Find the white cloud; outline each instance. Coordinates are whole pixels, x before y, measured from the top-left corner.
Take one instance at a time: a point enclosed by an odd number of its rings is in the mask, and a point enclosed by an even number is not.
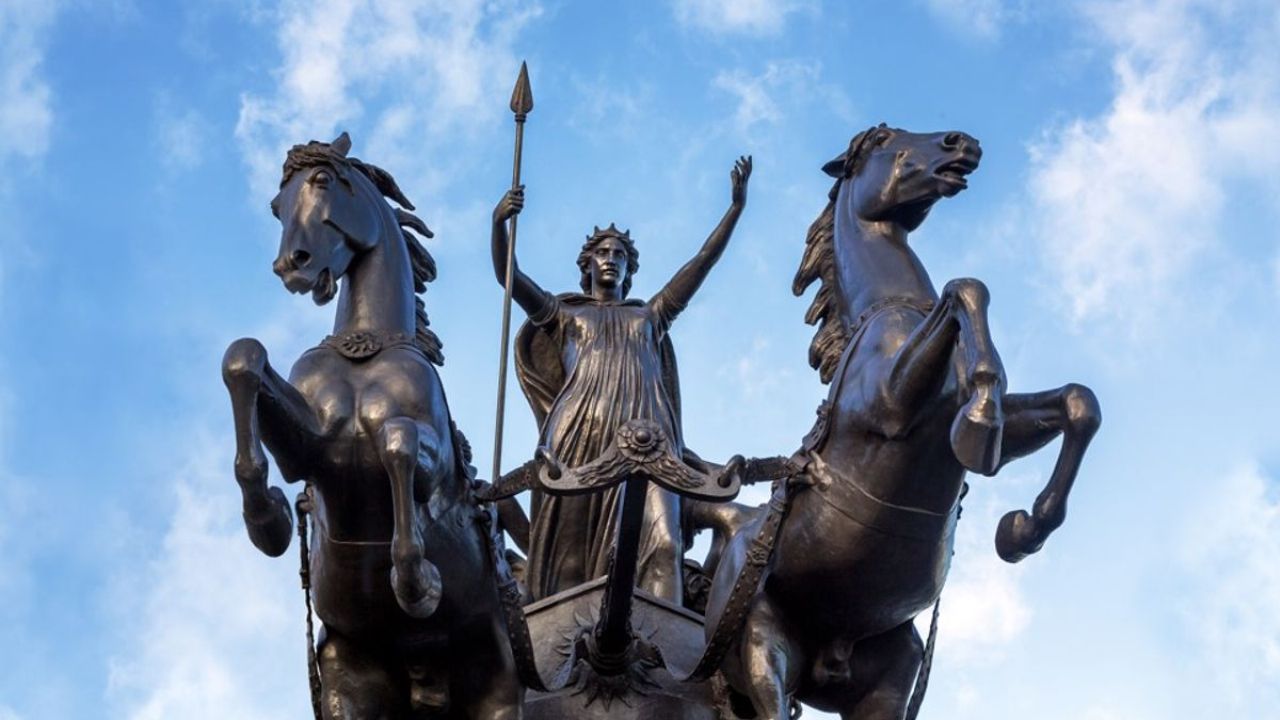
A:
[[[51,0],[10,0],[0,5],[0,163],[12,155],[33,159],[44,154],[48,148],[53,116],[50,88],[41,73],[47,32],[58,10],[58,3]]]
[[[1280,707],[1280,561],[1280,484],[1255,466],[1243,466],[1204,486],[1204,498],[1193,504],[1195,515],[1182,524],[1180,560],[1196,593],[1184,601],[1183,612],[1187,629],[1199,646],[1194,654],[1197,681],[1203,683],[1204,698],[1213,698],[1220,717],[1262,717]]]
[[[850,102],[839,88],[822,82],[822,65],[816,61],[781,60],[767,63],[763,72],[754,75],[742,70],[722,71],[713,78],[713,86],[736,97],[738,102],[733,118],[734,126],[740,134],[747,135],[758,125],[779,125],[788,117],[788,110],[796,109],[816,100],[825,103],[828,112],[849,115]]]
[[[279,560],[264,557],[251,546],[240,518],[239,494],[229,469],[232,449],[226,439],[207,435],[188,435],[191,451],[187,462],[176,474],[176,511],[155,562],[127,577],[117,578],[116,599],[121,615],[136,621],[119,653],[111,659],[108,695],[120,704],[121,716],[136,720],[240,718],[274,718],[296,716],[307,709],[303,600],[297,581],[296,537],[291,552]]]
[[[1011,565],[1000,560],[993,547],[992,538],[999,518],[1013,506],[1004,492],[995,492],[996,488],[1030,487],[1034,478],[1006,470],[996,481],[983,480],[982,485],[966,497],[962,519],[958,522],[953,566],[942,594],[938,651],[947,653],[949,665],[983,663],[997,656],[1026,629],[1031,620],[1032,612],[1021,582],[1028,565]],[[929,613],[925,611],[916,620],[922,639],[928,631]]]
[[[1280,52],[1273,40],[1280,25],[1280,6],[1261,0],[1220,3],[1203,0],[1132,0],[1088,7],[1089,28],[1111,48],[1115,97],[1099,117],[1076,119],[1049,130],[1031,149],[1034,232],[1050,274],[1075,320],[1098,319],[1120,321],[1135,329],[1163,307],[1161,301],[1175,297],[1181,281],[1213,245],[1230,241],[1220,232],[1230,209],[1230,183],[1246,179],[1273,181],[1280,155],[1273,137],[1280,120]]]
[[[168,102],[161,102],[156,109],[154,121],[154,144],[164,166],[173,171],[188,171],[196,168],[203,162],[205,149],[210,143],[209,138],[212,132],[208,121],[197,111],[193,109],[182,111],[172,108]]]
[[[269,20],[278,24],[277,39],[284,60],[276,72],[278,84],[271,96],[243,95],[236,133],[252,173],[254,194],[270,195],[285,148],[310,139],[327,140],[356,123],[372,130],[370,138],[355,137],[356,144],[382,154],[414,155],[425,147],[445,145],[444,137],[472,131],[504,112],[518,63],[512,48],[518,30],[542,12],[536,2],[474,0],[438,1],[426,0],[322,0],[318,2],[287,1]],[[377,115],[366,119],[366,111]]]
[[[812,9],[813,3],[806,0],[675,0],[673,8],[676,19],[683,26],[719,34],[738,33],[756,35],[776,34],[784,28],[788,16],[798,11]]]
[[[927,8],[935,16],[938,21],[957,34],[991,40],[998,38],[1003,25],[1013,17],[1015,10],[1004,0],[927,0]]]

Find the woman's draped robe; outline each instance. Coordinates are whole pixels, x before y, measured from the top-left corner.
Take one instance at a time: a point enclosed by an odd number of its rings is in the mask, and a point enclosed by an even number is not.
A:
[[[683,308],[664,291],[646,304],[639,301],[604,302],[582,295],[545,296],[544,310],[531,316],[516,336],[516,366],[521,385],[541,426],[540,442],[564,464],[573,468],[592,461],[612,442],[617,429],[628,420],[644,418],[660,424],[677,456],[683,452],[675,361],[666,333],[672,319]],[[608,554],[614,544],[623,485],[586,495],[556,496],[534,491],[526,584],[532,599],[539,599],[607,574]],[[639,550],[637,586],[679,605],[682,594],[682,562],[681,505],[679,496],[650,483]]]

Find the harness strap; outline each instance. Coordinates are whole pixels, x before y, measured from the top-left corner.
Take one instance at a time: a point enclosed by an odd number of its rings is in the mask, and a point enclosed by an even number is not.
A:
[[[322,720],[321,699],[322,689],[314,633],[309,560],[308,517],[312,509],[312,503],[309,493],[310,485],[297,495],[295,506],[298,523],[298,534],[300,541],[300,566],[299,575],[304,595],[306,614],[307,659],[311,702],[315,720]]]
[[[478,515],[481,526],[481,534],[485,541],[498,582],[497,593],[504,617],[508,638],[512,651],[518,677],[526,687],[541,692],[550,692],[560,688],[548,688],[537,668],[531,636],[523,608],[521,592],[505,556],[505,549],[500,539],[502,531],[492,499],[503,496],[492,485],[478,480],[474,485],[474,494],[483,504]],[[514,472],[504,477],[511,477]]]
[[[960,499],[947,511],[942,512],[892,503],[878,498],[859,483],[855,477],[840,472],[828,464],[817,453],[810,453],[808,469],[818,495],[827,505],[851,520],[889,535],[921,540],[932,541],[954,524],[959,513]]]
[[[490,502],[512,497],[528,490],[541,489],[538,480],[538,459],[533,459],[526,462],[516,469],[503,475],[500,479],[493,483],[486,483],[477,488],[474,494],[477,500],[484,502]]]
[[[939,616],[940,598],[935,601],[930,626],[921,664],[914,685],[913,691],[908,704],[904,720],[916,720],[922,704],[927,688],[932,665]]]
[[[729,648],[739,635],[772,558],[780,528],[787,514],[796,489],[802,485],[796,481],[797,474],[793,473],[777,486],[768,504],[766,514],[759,529],[751,541],[746,554],[746,561],[740,570],[710,640],[692,671],[678,679],[682,682],[696,682],[706,680],[718,670]]]

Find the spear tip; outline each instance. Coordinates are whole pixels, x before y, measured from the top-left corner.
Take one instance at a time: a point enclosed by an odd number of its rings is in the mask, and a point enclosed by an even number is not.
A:
[[[521,118],[533,109],[533,98],[527,68],[527,63],[522,61],[520,72],[510,102],[510,110]]]

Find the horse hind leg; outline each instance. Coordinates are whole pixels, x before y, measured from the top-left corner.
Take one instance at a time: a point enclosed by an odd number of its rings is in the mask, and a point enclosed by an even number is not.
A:
[[[996,535],[996,549],[1001,558],[1010,563],[1017,562],[1038,551],[1051,533],[1065,522],[1067,501],[1087,449],[1101,422],[1100,404],[1092,391],[1083,385],[1069,384],[1056,390],[1027,394],[1012,394],[1005,397],[1009,414],[1005,451],[1001,464],[1029,454],[1044,446],[1059,434],[1063,435],[1063,443],[1049,481],[1037,498],[1030,513],[1024,510],[1011,511],[1001,518]]]
[[[907,710],[923,657],[923,646],[912,622],[909,621],[880,635],[864,639],[855,645],[849,659],[851,671],[842,702],[837,702],[842,720],[901,720]]]
[[[378,657],[365,648],[342,635],[330,632],[322,639],[317,655],[321,682],[320,705],[323,720],[377,720],[406,717],[409,711],[408,703],[409,691],[405,677],[384,658]]]
[[[960,380],[970,396],[952,421],[950,441],[955,458],[967,469],[985,475],[993,475],[999,467],[1004,426],[1003,395],[1006,382],[1002,363],[991,339],[988,318],[989,292],[981,281],[969,277],[950,281],[944,288],[943,299],[954,306],[954,315],[960,325],[959,346],[963,361]]]
[[[798,654],[769,598],[760,594],[748,616],[738,650],[738,657],[747,695],[759,720],[784,720],[790,716],[791,694],[788,689],[795,686]]]
[[[266,351],[260,342],[251,338],[242,338],[232,343],[224,355],[221,372],[232,402],[236,446],[234,473],[242,494],[244,522],[251,541],[262,552],[273,557],[282,555],[290,544],[292,533],[292,515],[289,503],[281,489],[268,485],[268,466],[259,425],[258,399],[270,372]]]
[[[392,545],[392,567],[390,579],[397,601],[403,610],[412,617],[425,618],[434,613],[442,596],[442,582],[438,569],[425,558],[418,503],[415,498],[414,484],[419,467],[419,456],[423,431],[416,422],[408,418],[398,417],[386,420],[379,432],[379,452],[391,484],[394,519]]]

